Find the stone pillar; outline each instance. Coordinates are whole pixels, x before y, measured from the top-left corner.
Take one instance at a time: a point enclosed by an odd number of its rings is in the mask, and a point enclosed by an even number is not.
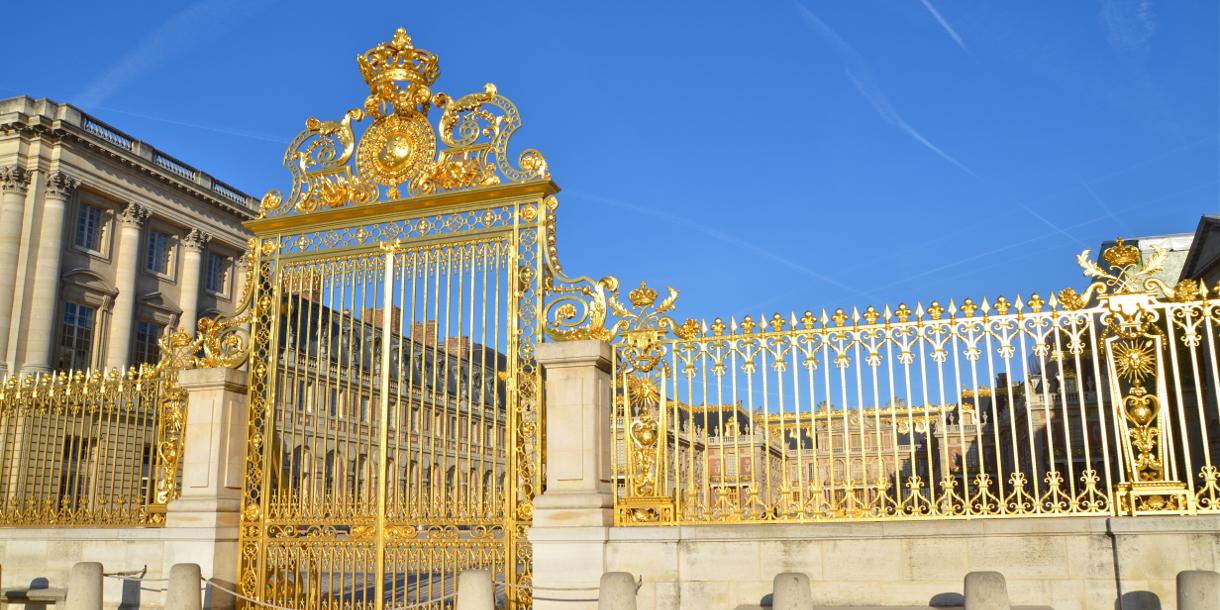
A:
[[[102,583],[103,579],[103,564],[96,562],[80,562],[73,565],[70,573],[64,606],[65,610],[101,610],[103,601]]]
[[[546,492],[534,500],[534,518],[529,537],[533,549],[535,606],[541,610],[595,608],[597,602],[583,601],[595,597],[602,574],[606,571],[605,550],[609,526],[613,524],[610,451],[611,381],[610,377],[611,349],[606,342],[589,340],[539,344],[534,355],[546,373],[546,445],[547,457]]]
[[[1177,576],[1176,585],[1177,610],[1214,610],[1220,607],[1220,573],[1213,571],[1197,570],[1181,571]]]
[[[25,200],[30,179],[30,173],[18,166],[0,167],[0,278],[8,278],[0,283],[0,377],[7,376],[8,344],[10,325],[13,318],[12,311],[17,263],[20,249]]]
[[[485,570],[469,570],[459,574],[457,579],[455,610],[493,610],[495,606],[495,591],[491,573]]]
[[[598,595],[598,610],[637,610],[637,585],[632,574],[625,572],[607,572],[601,577]]]
[[[201,571],[199,565],[191,563],[173,565],[170,571],[166,596],[166,610],[202,610],[201,597]]]
[[[237,578],[238,534],[247,421],[246,373],[230,369],[198,369],[179,372],[178,384],[189,393],[182,470],[181,496],[167,506],[166,537],[174,539],[176,543],[165,546],[164,571],[168,573],[172,565],[179,563],[198,563],[204,579],[213,578],[226,588],[233,589]],[[232,608],[233,599],[215,587],[210,587],[207,605],[211,608]]]
[[[808,575],[804,573],[788,572],[776,575],[773,580],[773,592],[772,606],[773,610],[803,610],[813,607],[811,584]]]
[[[40,217],[36,261],[34,267],[34,284],[32,293],[26,345],[21,372],[27,374],[45,373],[51,370],[60,311],[59,294],[66,203],[79,185],[79,181],[59,171],[47,175]]]
[[[105,367],[122,370],[128,367],[133,333],[132,328],[135,312],[136,282],[140,269],[140,250],[142,230],[149,216],[149,211],[139,204],[131,203],[118,215],[119,234],[115,251],[116,287],[118,293],[115,299],[109,325]]]
[[[988,571],[968,572],[964,580],[964,610],[1009,610],[1010,606],[1005,578],[1000,572]]]
[[[179,304],[182,311],[179,327],[183,330],[193,335],[196,331],[200,282],[200,275],[203,251],[211,236],[197,229],[192,229],[183,240],[183,262],[180,286],[180,295]]]

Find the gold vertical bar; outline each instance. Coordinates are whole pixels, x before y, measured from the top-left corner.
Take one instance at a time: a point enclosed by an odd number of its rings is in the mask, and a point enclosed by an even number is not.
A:
[[[1164,477],[1170,480],[1185,479],[1190,496],[1190,506],[1193,513],[1195,487],[1193,472],[1193,462],[1190,449],[1188,429],[1185,417],[1186,405],[1181,383],[1182,373],[1179,361],[1174,320],[1177,316],[1176,309],[1182,313],[1182,319],[1186,319],[1185,305],[1166,305],[1164,311],[1164,317],[1167,321],[1167,350],[1169,354],[1171,377],[1174,383],[1174,392],[1171,400],[1177,403],[1177,409],[1181,451],[1186,471],[1181,477],[1177,472],[1178,464],[1174,456],[1177,452],[1174,446],[1174,435],[1172,429],[1172,422],[1165,422],[1164,428],[1168,443],[1168,451],[1165,452],[1167,465]],[[1164,377],[1166,373],[1161,369],[1158,374]]]
[[[1084,454],[1084,465],[1082,473],[1092,470],[1092,451],[1084,383],[1085,379],[1081,356],[1082,349],[1073,349],[1073,361],[1076,373],[1077,406],[1080,417],[1080,441]],[[1075,486],[1076,479],[1073,477],[1071,512],[1076,512],[1081,508],[1080,503],[1081,499]],[[1068,313],[1071,326],[1071,335],[1078,338],[1080,331],[1079,319],[1076,315]],[[1070,462],[1073,458],[1069,445],[1068,458]],[[1067,410],[1065,404],[1065,415]]]
[[[1040,487],[1039,468],[1037,460],[1037,442],[1033,427],[1033,411],[1031,405],[1031,397],[1032,385],[1029,379],[1029,368],[1027,352],[1027,338],[1030,333],[1027,328],[1029,319],[1018,310],[1017,317],[1019,328],[1018,334],[1021,346],[1020,350],[1023,382],[1025,386],[1026,436],[1030,454],[1030,482],[1032,486],[1034,503],[1031,508],[1035,512],[1041,512],[1040,505]],[[1043,376],[1040,380],[1045,391],[1047,380]]]
[[[806,377],[809,400],[809,423],[808,428],[810,439],[812,477],[810,507],[811,516],[815,518],[820,516],[823,495],[821,467],[819,461],[818,407],[816,397],[816,376],[814,372],[816,364],[816,348],[813,341],[814,337],[821,337],[811,332],[807,334],[807,341],[804,348]],[[802,474],[802,479],[807,475]]]
[[[666,378],[666,371],[662,375],[662,404],[664,409],[666,401],[670,402],[671,418],[668,426],[662,425],[661,444],[673,443],[672,453],[668,461],[660,460],[667,465],[667,474],[672,471],[673,481],[672,487],[662,487],[667,490],[671,489],[675,498],[675,516],[680,522],[683,518],[682,473],[680,442],[681,427],[678,408],[679,404],[676,350],[669,344],[668,348],[673,374]]]
[[[1069,484],[1069,493],[1074,496],[1075,481],[1072,446],[1070,430],[1070,416],[1066,373],[1064,369],[1066,365],[1062,345],[1062,326],[1066,318],[1060,314],[1057,307],[1053,307],[1049,315],[1054,336],[1055,358],[1058,364],[1057,371],[1059,382],[1059,409],[1062,421],[1061,430],[1063,437],[1064,460]],[[1049,508],[1051,512],[1060,512],[1058,503],[1053,503]]]
[[[966,445],[965,429],[966,423],[965,408],[961,378],[960,341],[960,326],[952,314],[949,326],[953,344],[950,353],[953,363],[954,387],[954,400],[958,406],[958,438],[961,463],[963,498],[962,508],[963,512],[969,515],[970,482],[969,477],[969,451]],[[977,393],[974,398],[973,409],[977,419]]]
[[[933,405],[929,396],[927,376],[926,341],[922,317],[918,317],[915,328],[916,338],[919,350],[918,360],[919,364],[920,390],[924,404],[925,410],[922,416],[926,429],[925,453],[927,461],[926,468],[928,476],[927,486],[928,490],[929,513],[934,512],[938,506],[936,487],[936,464],[932,448],[934,437],[934,433],[932,417],[934,413],[940,413],[943,426],[943,405]]]
[[[903,504],[900,449],[898,439],[898,420],[900,413],[898,406],[897,391],[894,373],[893,345],[894,343],[893,330],[890,324],[890,311],[887,306],[883,338],[886,349],[887,392],[889,396],[888,403],[885,408],[887,414],[891,440],[891,454],[893,473],[893,499],[895,503],[895,515],[901,515],[901,508]],[[908,438],[913,435],[914,430],[910,430]]]
[[[1100,341],[1093,341],[1091,350],[1095,389],[1096,406],[1098,419],[1098,433],[1102,448],[1102,461],[1104,472],[1105,495],[1107,500],[1107,507],[1112,512],[1113,488],[1112,458],[1109,445],[1109,434],[1106,423],[1106,416],[1108,412],[1105,406],[1105,386],[1098,352],[1102,350]],[[1087,336],[1092,337],[1097,337],[1094,316],[1090,315],[1086,317],[1087,323]]]
[[[387,321],[393,306],[394,251],[388,248],[384,256],[384,270],[382,282],[383,300],[383,315],[380,372],[380,398],[378,438],[379,444],[379,464],[380,474],[377,479],[377,499],[375,565],[375,609],[380,610],[384,608],[385,564],[385,525],[386,478],[385,469],[388,453],[388,439],[389,373],[391,349],[391,326]]]
[[[985,344],[984,352],[987,357],[987,372],[988,378],[994,386],[990,398],[992,441],[993,458],[995,463],[995,482],[998,502],[995,510],[998,514],[1004,512],[1005,487],[1002,450],[1000,442],[1000,423],[998,409],[998,394],[1002,391],[1006,394],[1011,393],[1007,387],[1001,388],[998,382],[994,360],[995,355],[993,342],[994,336],[994,327],[988,312],[984,312],[983,337]]]
[[[827,510],[833,515],[838,502],[838,470],[835,458],[836,436],[832,399],[833,393],[830,377],[830,342],[831,332],[827,326],[825,311],[823,310],[820,332],[823,367],[823,385],[825,389],[825,416],[827,435],[827,461],[830,484],[825,494]]]
[[[797,356],[800,349],[800,342],[794,314],[791,318],[791,329],[789,333],[789,344],[792,387],[793,388],[794,424],[793,429],[795,441],[795,481],[791,482],[797,486],[798,499],[795,504],[795,516],[802,519],[805,515],[805,508],[807,497],[806,480],[804,464],[804,456],[805,448],[802,436],[800,382]]]

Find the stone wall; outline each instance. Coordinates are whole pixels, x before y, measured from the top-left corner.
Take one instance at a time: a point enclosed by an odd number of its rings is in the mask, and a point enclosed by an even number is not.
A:
[[[1154,595],[1163,610],[1175,607],[1174,580],[1181,569],[1220,569],[1220,517],[1076,518],[1050,518],[783,525],[716,525],[681,527],[608,528],[605,561],[608,570],[629,572],[644,577],[639,593],[639,608],[731,608],[760,605],[770,593],[774,575],[781,572],[803,572],[810,576],[815,604],[842,606],[960,604],[964,574],[976,570],[998,570],[1007,577],[1011,602],[1020,605],[1049,605],[1059,610],[1115,610],[1121,593],[1124,610],[1158,607],[1147,605]]]
[[[222,544],[228,539],[235,551],[237,531],[235,527],[219,532],[209,527],[193,528],[181,527],[133,528],[42,528],[0,529],[0,589],[35,587],[66,587],[71,566],[80,561],[102,562],[105,573],[147,570],[145,577],[151,581],[142,584],[107,578],[103,581],[104,608],[160,608],[163,604],[163,593],[159,591],[167,583],[150,580],[167,578],[171,566],[176,563],[200,563],[204,579],[216,575],[225,580],[233,579],[233,565],[210,565],[208,549],[219,539]]]

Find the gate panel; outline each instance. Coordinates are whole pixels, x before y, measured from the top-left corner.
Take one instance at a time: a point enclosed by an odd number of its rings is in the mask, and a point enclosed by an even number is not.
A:
[[[252,252],[249,309],[250,401],[246,475],[241,518],[239,592],[249,598],[295,608],[376,608],[451,604],[457,573],[474,567],[491,571],[510,607],[531,604],[528,532],[533,497],[543,489],[541,373],[533,361],[533,345],[540,338],[542,296],[553,251],[553,186],[542,155],[530,149],[510,160],[509,139],[521,123],[516,107],[492,87],[455,99],[431,92],[438,60],[399,29],[391,40],[365,52],[358,63],[371,95],[361,105],[328,122],[311,117],[283,157],[293,183],[287,197],[273,190],[263,198],[260,217],[247,225],[257,235]],[[435,128],[427,114],[441,109]]]

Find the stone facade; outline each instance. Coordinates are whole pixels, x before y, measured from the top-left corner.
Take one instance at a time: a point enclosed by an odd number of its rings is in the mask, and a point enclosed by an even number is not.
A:
[[[966,572],[992,570],[1005,574],[1012,604],[1053,606],[1057,610],[1112,610],[1121,596],[1126,608],[1150,608],[1134,601],[1155,596],[1165,610],[1175,607],[1174,581],[1179,570],[1216,570],[1220,563],[1220,518],[1208,517],[1106,518],[1102,517],[918,522],[608,528],[605,556],[606,570],[629,572],[643,577],[638,600],[639,608],[729,608],[760,605],[770,593],[774,576],[785,571],[809,574],[815,604],[827,606],[902,606],[959,605]]]
[[[206,174],[67,105],[47,100],[19,97],[0,100],[0,276],[6,279],[0,283],[0,375],[41,373],[59,369],[119,368],[156,358],[155,341],[157,334],[178,326],[193,330],[198,317],[233,312],[240,289],[240,260],[249,235],[241,223],[255,216],[257,201]]]

